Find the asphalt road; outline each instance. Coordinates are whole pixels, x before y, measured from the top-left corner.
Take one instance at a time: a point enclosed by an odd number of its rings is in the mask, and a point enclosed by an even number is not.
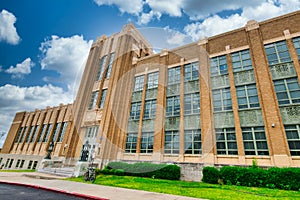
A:
[[[41,189],[33,188],[24,186],[20,186],[7,184],[0,184],[0,199],[3,200],[83,200],[83,198],[81,198],[65,194],[59,193],[54,192]]]

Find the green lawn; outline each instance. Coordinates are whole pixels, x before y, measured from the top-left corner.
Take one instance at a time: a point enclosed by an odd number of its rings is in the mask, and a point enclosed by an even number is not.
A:
[[[247,200],[252,199],[258,200],[265,199],[300,199],[300,192],[296,191],[288,191],[275,189],[259,188],[250,187],[219,185],[210,184],[195,182],[175,181],[155,179],[135,177],[122,176],[104,175],[99,175],[94,183],[95,184],[126,188],[142,190],[148,191],[192,197],[210,199],[222,199],[227,200],[237,199],[241,200],[243,199]],[[70,178],[66,180],[81,182],[85,182],[81,176],[77,178]]]

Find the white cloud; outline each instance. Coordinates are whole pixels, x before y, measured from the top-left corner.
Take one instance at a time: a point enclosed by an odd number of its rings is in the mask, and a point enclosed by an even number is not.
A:
[[[238,28],[242,27],[246,24],[247,20],[239,15],[238,14],[234,14],[227,18],[222,18],[217,15],[215,15],[204,20],[202,23],[198,22],[187,25],[184,29],[184,31],[187,35],[191,36],[194,41],[200,39],[204,39],[202,38],[208,37],[228,31]]]
[[[126,12],[128,13],[137,15],[142,11],[143,7],[143,1],[141,0],[95,0],[93,1],[97,3],[96,4],[100,6],[103,5],[116,5],[118,8],[122,13]]]
[[[66,38],[56,36],[52,36],[52,37],[41,44],[40,49],[42,56],[42,58],[40,62],[43,70],[53,70],[59,73],[61,75],[57,80],[52,77],[45,77],[44,80],[66,83],[69,89],[75,84],[78,79],[80,80],[89,52],[90,48],[92,44],[92,41],[85,41],[82,36],[74,35],[74,36]]]
[[[31,60],[30,58],[26,58],[23,62],[18,64],[14,67],[15,66],[9,66],[11,67],[4,71],[7,73],[12,74],[13,74],[13,78],[20,78],[24,75],[32,73],[31,72],[31,68],[35,65]]]
[[[6,41],[7,43],[15,45],[19,43],[20,42],[20,38],[18,34],[14,25],[14,24],[16,21],[16,17],[11,13],[5,10],[2,10],[0,14],[0,41]]]
[[[217,0],[208,0],[210,1],[204,0],[185,0],[182,4],[182,8],[185,13],[193,20],[197,20],[204,19],[210,16],[226,10],[235,10],[240,9],[247,6],[254,7],[261,4],[264,1],[258,0],[250,0],[252,1],[238,0],[233,1],[231,0],[221,0],[223,1]]]
[[[167,33],[169,35],[166,40],[169,45],[177,45],[175,46],[186,44],[186,41],[190,39],[187,35],[175,30],[168,28],[170,27],[165,27],[164,29]]]
[[[268,19],[282,15],[290,12],[295,11],[300,9],[300,1],[298,0],[269,0],[269,1],[261,3],[261,4],[255,7],[252,7],[248,6],[244,8],[242,13],[241,16],[248,19],[254,19],[258,21],[260,21]]]
[[[181,0],[171,1],[169,0],[146,0],[146,2],[154,12],[157,12],[163,14],[167,14],[174,17],[180,17],[182,14],[181,10],[183,2],[185,1]]]
[[[148,24],[155,16],[158,19],[160,19],[161,15],[161,13],[157,12],[155,12],[151,10],[149,13],[142,13],[138,20],[138,24]]]
[[[163,49],[171,49],[176,47],[179,45],[183,45],[192,42],[192,38],[189,36],[176,30],[172,29],[168,27],[161,28],[159,27],[147,27],[143,28],[138,29],[152,45],[154,49],[155,52],[159,52]]]
[[[214,15],[205,19],[201,22],[197,22],[189,24],[185,26],[184,31],[187,35],[189,35],[195,40],[201,39],[205,37],[209,37],[218,34],[229,31],[234,29],[243,27],[249,20],[253,19],[259,21],[265,20],[294,11],[300,9],[300,0],[278,0],[274,1],[270,0],[256,5],[254,4],[244,5],[241,14],[236,13],[226,17],[222,19],[219,15]]]
[[[68,92],[64,92],[62,88],[54,86],[50,84],[42,86],[24,87],[15,86],[15,85],[6,84],[6,85],[0,87],[0,132],[8,132],[12,121],[16,112],[25,111],[32,111],[36,109],[44,109],[48,106],[57,106],[61,103],[65,104],[74,102],[72,96]],[[3,144],[4,137],[0,139],[0,148],[2,142]]]

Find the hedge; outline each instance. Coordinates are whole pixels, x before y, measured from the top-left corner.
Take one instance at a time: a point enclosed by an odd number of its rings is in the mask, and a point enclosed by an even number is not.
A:
[[[104,174],[109,174],[123,176],[123,175],[130,176],[145,177],[162,179],[175,180],[179,180],[180,178],[180,167],[176,165],[160,164],[145,163],[145,162],[131,164],[120,162],[111,162],[100,172]]]
[[[214,167],[210,167],[208,166],[203,168],[203,176],[202,181],[208,183],[214,184],[218,183],[218,181],[220,178],[220,174],[219,170]]]
[[[263,169],[258,167],[245,167],[229,166],[225,166],[218,170],[215,167],[215,170],[206,167],[203,170],[203,177],[202,181],[208,183],[217,183],[216,180],[219,171],[219,178],[222,179],[224,184],[231,185],[236,185],[254,187],[262,187],[282,189],[289,190],[293,190],[300,191],[300,168],[279,168],[275,167],[267,169]]]

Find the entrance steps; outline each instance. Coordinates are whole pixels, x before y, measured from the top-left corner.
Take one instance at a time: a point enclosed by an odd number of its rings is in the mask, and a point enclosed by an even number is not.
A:
[[[50,174],[63,177],[74,177],[75,168],[67,167],[51,168],[53,167],[48,167],[44,168],[41,168],[36,171],[40,173]]]

